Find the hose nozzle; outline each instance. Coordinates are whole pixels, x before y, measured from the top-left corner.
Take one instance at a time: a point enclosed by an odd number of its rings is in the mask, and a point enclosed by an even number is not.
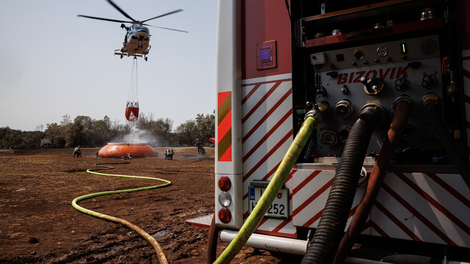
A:
[[[322,123],[323,117],[327,115],[329,106],[328,102],[324,101],[314,105],[312,109],[305,114],[304,120],[308,118],[308,117],[312,117],[315,118],[316,122],[316,125],[314,129],[318,128]]]

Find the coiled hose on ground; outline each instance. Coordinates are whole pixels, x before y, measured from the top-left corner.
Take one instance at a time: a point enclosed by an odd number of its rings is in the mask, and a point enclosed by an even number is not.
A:
[[[334,260],[333,264],[339,264],[343,263],[357,238],[360,234],[378,194],[396,148],[401,138],[403,132],[408,122],[408,118],[410,109],[410,101],[408,97],[401,96],[395,102],[394,107],[395,113],[392,122],[388,131],[378,157],[371,174],[369,180],[367,187],[361,202],[356,211],[353,219],[341,241]]]
[[[237,235],[214,263],[229,263],[237,254],[249,238],[259,224],[284,183],[286,179],[312,132],[321,122],[321,116],[308,116],[305,120],[286,154],[271,180],[264,193],[248,218],[239,231]]]
[[[93,170],[87,170],[88,173],[104,176],[121,177],[141,179],[147,179],[161,181],[165,183],[158,185],[145,187],[132,189],[111,191],[95,193],[90,194],[82,196],[75,198],[72,202],[72,206],[79,211],[86,214],[96,217],[115,222],[122,224],[132,229],[149,241],[154,248],[156,252],[160,264],[166,264],[168,263],[162,249],[156,240],[151,236],[143,230],[137,226],[123,219],[111,216],[93,211],[82,207],[77,204],[79,201],[99,196],[122,193],[139,191],[143,190],[147,190],[164,187],[170,185],[172,182],[162,179],[149,177],[137,176],[122,175],[110,174],[99,173]],[[94,165],[101,166],[107,164],[127,164],[131,162],[125,161],[122,163],[98,163]],[[113,167],[107,166],[101,169],[112,169]]]
[[[381,107],[374,104],[370,104],[365,106],[351,129],[348,139],[343,151],[327,201],[318,226],[303,258],[301,263],[331,264],[333,260],[342,237],[355,194],[362,166],[369,142],[373,132],[380,124],[386,116],[385,110]]]

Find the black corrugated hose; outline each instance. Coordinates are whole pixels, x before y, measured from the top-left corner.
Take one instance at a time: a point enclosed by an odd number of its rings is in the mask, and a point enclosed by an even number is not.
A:
[[[377,105],[371,104],[364,107],[359,117],[354,124],[351,130],[346,144],[344,148],[326,204],[318,226],[303,258],[301,263],[331,264],[334,258],[345,228],[355,194],[361,170],[371,136],[373,132],[386,118],[386,113],[384,109]]]

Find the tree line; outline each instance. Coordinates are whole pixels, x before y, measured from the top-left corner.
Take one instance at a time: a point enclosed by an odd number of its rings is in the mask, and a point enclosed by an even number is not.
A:
[[[78,145],[85,147],[97,147],[105,145],[110,142],[123,142],[133,129],[134,125],[139,131],[139,137],[145,138],[149,144],[157,147],[174,146],[194,146],[197,138],[206,144],[210,138],[215,136],[215,110],[212,114],[197,114],[196,118],[181,124],[173,130],[173,120],[166,118],[155,119],[152,113],[146,114],[140,113],[137,121],[123,123],[120,121],[113,121],[107,116],[100,120],[96,120],[86,116],[79,115],[72,120],[70,116],[66,114],[60,123],[48,123],[45,127],[42,125],[37,126],[35,131],[24,131],[12,129],[9,126],[0,128],[0,149],[12,148],[31,149],[45,147],[74,147]]]

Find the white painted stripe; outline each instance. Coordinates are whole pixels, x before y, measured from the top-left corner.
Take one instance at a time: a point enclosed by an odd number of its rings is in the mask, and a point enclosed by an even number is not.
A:
[[[420,213],[424,218],[421,218],[410,211],[387,192],[382,190],[377,197],[377,201],[381,204],[405,226],[417,236],[426,242],[446,244],[445,240],[432,229],[437,229],[456,244],[460,246],[470,246],[470,236],[461,229],[446,216],[407,184],[393,174],[388,174],[385,178],[385,184],[386,184],[412,207]],[[452,212],[455,216],[468,225],[469,221],[462,218],[453,213],[462,208],[460,203],[453,204],[449,193],[443,189],[433,188],[435,183],[428,178],[425,174],[419,173],[408,173],[404,175],[414,183],[423,188],[427,189],[426,193],[437,200],[439,198],[443,207]],[[395,222],[393,228],[387,222],[388,217],[381,213],[375,213],[381,210],[375,207],[371,210],[374,212],[372,220],[389,235],[394,238],[402,238],[395,230],[400,229]],[[433,226],[426,225],[425,221],[429,221]],[[404,239],[411,239],[408,235]]]
[[[390,219],[378,209],[375,206],[371,211],[370,215],[370,219],[375,223],[388,235],[393,238],[395,238],[407,240],[411,240],[411,238],[399,227]],[[381,234],[374,228],[370,228],[369,235],[377,236],[381,237]],[[378,194],[385,193],[382,189]],[[391,196],[386,196],[389,198]],[[396,206],[395,204],[391,206]],[[386,207],[388,210],[390,208]],[[403,210],[401,206],[400,209]]]
[[[308,183],[301,189],[296,192],[293,196],[293,204],[294,210],[299,207],[307,200],[316,193],[324,186],[334,177],[335,173],[334,171],[323,171]],[[320,212],[324,208],[328,195],[330,188],[325,191],[313,201],[309,204],[301,211],[296,214],[293,219],[295,225],[300,226],[304,226],[309,220]],[[295,189],[311,175],[314,171],[306,170],[297,170],[293,176],[293,188]],[[310,226],[317,226],[320,218]]]
[[[289,111],[292,112],[291,107],[291,98],[290,96],[270,115],[277,118],[269,118],[262,122],[259,128],[253,132],[249,137],[247,137],[244,143],[243,156],[244,156],[261,140],[273,129],[283,116],[285,116]],[[292,122],[292,113],[277,129],[273,134],[271,134],[267,141],[269,146],[273,146],[291,130]],[[257,119],[255,125],[255,122],[247,122],[247,126],[246,126],[248,130],[243,133],[244,138],[248,132],[252,131],[253,127],[261,120]],[[266,153],[267,145],[264,149],[264,153],[259,153],[258,157]]]
[[[242,93],[241,95],[242,101],[246,96],[255,86],[256,85],[249,85],[247,86],[242,86]]]
[[[443,241],[432,232],[430,231],[428,227],[421,222],[413,213],[409,211],[393,197],[389,193],[382,189],[377,196],[377,201],[388,211],[402,224],[419,238],[422,239],[422,233],[427,234],[431,234],[435,237],[432,241],[443,244]],[[377,207],[373,207],[371,211],[371,220],[375,222],[386,234],[393,238],[412,240],[406,232],[387,216],[383,213]],[[414,200],[419,199],[417,194],[404,186],[402,182],[394,175],[392,176],[387,174],[384,182],[404,199],[409,203]],[[408,198],[401,196],[405,192],[398,189],[406,189]],[[374,236],[377,233],[373,232]]]
[[[257,230],[260,230],[267,231],[271,232],[280,225],[283,224],[284,220],[282,220],[270,218],[264,223],[260,226],[258,226]],[[291,223],[286,224],[286,226],[282,228],[279,232],[280,233],[290,234],[294,234],[296,233],[296,229],[292,223],[292,221],[289,222]]]
[[[285,114],[292,111],[292,95],[288,95],[286,99],[280,101],[292,88],[292,82],[289,80],[281,83],[258,107],[255,111],[251,113],[252,110],[276,83],[274,82],[260,85],[254,93],[249,96],[246,100],[242,107],[242,116],[246,117],[249,112],[250,115],[243,124],[243,137],[250,133],[252,134],[243,142],[243,156],[246,156],[259,142],[263,143],[242,164],[244,175],[252,172],[251,176],[243,182],[244,197],[247,193],[251,180],[260,179],[264,177],[277,166],[284,156],[292,142],[291,135],[269,158],[265,159],[267,155],[292,129],[292,115],[288,116],[267,139],[262,142],[263,139],[276,125]],[[242,87],[242,101],[256,86],[250,84],[287,79],[290,79],[291,74],[274,76],[245,80],[244,83],[249,85]],[[287,220],[268,219],[264,224],[258,227],[257,231],[271,232],[279,226],[285,224]],[[281,234],[292,235],[296,233],[296,228],[290,220],[283,228],[278,231]],[[243,201],[244,209],[244,213],[248,212],[249,198]],[[292,192],[292,180],[285,183],[287,188]],[[264,120],[262,120],[268,112],[274,110],[272,114]],[[274,106],[280,103],[275,110]],[[273,172],[268,180],[272,178]],[[256,170],[252,171],[258,165]],[[290,214],[292,209],[290,205]]]
[[[252,180],[257,180],[261,179],[271,171],[276,166],[277,166],[284,156],[286,152],[291,144],[288,139],[288,141],[283,144],[275,153],[260,166],[254,172],[244,183],[244,190],[247,190],[247,188]],[[250,165],[256,165],[257,163],[251,163],[252,159],[250,159],[244,163],[244,171],[245,169],[245,164],[247,164],[246,168],[250,168],[251,169],[246,171],[250,171],[253,166],[249,167],[247,166]],[[269,178],[268,180],[271,179],[274,174],[274,172]],[[246,194],[245,192],[244,195]]]
[[[462,57],[466,57],[470,56],[470,50],[462,50]]]
[[[286,79],[291,79],[291,73],[287,73],[289,74],[283,74],[271,76],[267,76],[256,78],[242,80],[242,85],[250,84],[255,83],[261,83],[274,81]]]
[[[259,106],[255,112],[251,114],[247,120],[243,124],[243,136],[250,132],[255,125],[271,110],[292,87],[291,82],[284,82]],[[246,102],[243,106],[242,111],[243,118],[245,118],[251,110],[260,100],[274,85],[274,83],[265,85],[262,85]],[[290,109],[292,109],[292,95],[289,95],[275,111],[277,111],[269,116],[267,121],[274,124]],[[262,126],[258,129],[268,132],[269,130]],[[278,115],[282,113],[282,115]]]
[[[243,137],[248,133],[252,132],[251,136],[247,138],[243,145],[243,156],[250,152],[263,137],[279,122],[279,118],[285,115],[292,107],[292,99],[290,95],[282,102],[266,120],[265,119],[256,130],[252,131],[253,129],[260,121],[280,100],[291,88],[291,82],[287,81],[282,83],[260,106],[246,121],[243,125]],[[278,127],[274,133],[270,135],[266,141],[243,163],[243,170],[245,175],[251,171],[279,142],[282,138],[286,136],[292,128],[292,117],[289,117]],[[265,161],[248,180],[248,185],[250,180],[262,178],[269,172],[282,160],[292,141],[291,137]],[[243,107],[243,116],[246,116],[259,100],[274,84],[262,85],[246,102]],[[249,93],[248,88],[245,93]]]
[[[468,70],[466,71],[470,71],[470,60],[464,60],[463,59],[462,64],[463,69]],[[465,75],[464,77],[466,78]]]
[[[409,185],[393,173],[388,173],[384,183],[392,189],[403,200],[421,214],[423,218],[418,217],[404,205],[384,190],[380,191],[376,201],[395,217],[400,225],[407,227],[403,229],[377,207],[373,206],[369,219],[389,236],[393,238],[410,240],[415,236],[426,242],[446,244],[445,240],[432,229],[437,229],[443,234],[459,246],[470,247],[470,235],[463,228],[455,223],[460,222],[466,226],[470,226],[470,216],[467,210],[462,209],[468,207],[427,175],[422,173],[403,173],[404,176],[421,190],[434,199],[437,204],[435,206],[422,196],[420,191],[416,191]],[[334,171],[323,171],[292,196],[293,210],[295,210],[334,177]],[[330,188],[329,188],[293,217],[293,225],[302,226],[324,208]],[[447,183],[458,193],[470,201],[470,192],[458,174],[442,174],[437,176]],[[296,189],[314,170],[296,170],[292,178],[293,184],[292,188]],[[358,188],[352,208],[358,205],[366,188]],[[378,236],[382,236],[375,228],[371,227],[362,233]],[[318,227],[319,219],[309,227]],[[353,218],[349,217],[347,227]],[[427,226],[426,221],[430,222],[432,226]],[[409,235],[405,230],[414,233]],[[453,222],[454,217],[458,219]]]
[[[465,240],[470,242],[470,235],[465,232],[455,223],[446,215],[420,195],[414,202],[415,203],[414,207],[440,230],[452,240],[459,245],[463,244]],[[462,210],[464,205],[457,201],[455,204],[449,203],[447,202],[453,199],[450,194],[442,188],[441,192],[437,192],[437,184],[430,189],[430,185],[434,185],[434,182],[424,174],[420,173],[415,173],[411,174],[404,174],[419,186],[421,190],[422,190],[436,201],[439,202],[437,206],[441,206],[450,212],[454,216],[462,222],[470,223],[469,213],[463,214],[462,213],[468,210]],[[410,188],[411,193],[415,191]],[[449,223],[444,225],[439,223]],[[451,204],[455,206],[447,206]],[[427,238],[423,234],[423,238]],[[462,181],[460,184],[464,184]]]
[[[419,184],[420,188],[434,199],[440,203],[444,208],[448,210],[454,215],[465,222],[470,226],[470,215],[468,212],[470,208],[463,203],[440,185],[425,174],[421,174],[419,175],[425,179],[424,183]],[[470,200],[470,191],[462,178],[460,174],[437,174],[436,176],[442,179],[446,183],[452,187],[457,193],[467,198],[467,200]],[[419,173],[414,173],[413,176],[418,177]],[[454,206],[445,206],[448,204],[452,205]],[[462,209],[467,208],[468,210]]]
[[[323,171],[301,189],[295,193],[293,198],[294,208],[298,208],[301,205],[330,181],[335,177],[335,171]],[[304,226],[308,221],[324,209],[331,187],[329,188],[316,198],[316,199],[310,203],[302,210],[294,216],[294,225]],[[293,188],[297,188],[313,171],[297,171],[294,175],[294,184]],[[356,194],[351,209],[357,206],[361,201],[365,188],[361,187],[356,190]],[[310,228],[315,228],[319,225],[320,217],[316,221],[309,225]],[[352,220],[352,217],[349,217],[345,228],[346,230]]]
[[[246,101],[243,105],[243,116],[245,116],[255,105],[262,97],[266,95],[266,93],[276,84],[274,81],[273,83],[269,83],[261,84],[257,89]],[[257,86],[253,85],[248,85],[250,86],[243,86],[242,89],[242,100],[244,100],[247,94],[251,92],[251,90],[255,88]]]

